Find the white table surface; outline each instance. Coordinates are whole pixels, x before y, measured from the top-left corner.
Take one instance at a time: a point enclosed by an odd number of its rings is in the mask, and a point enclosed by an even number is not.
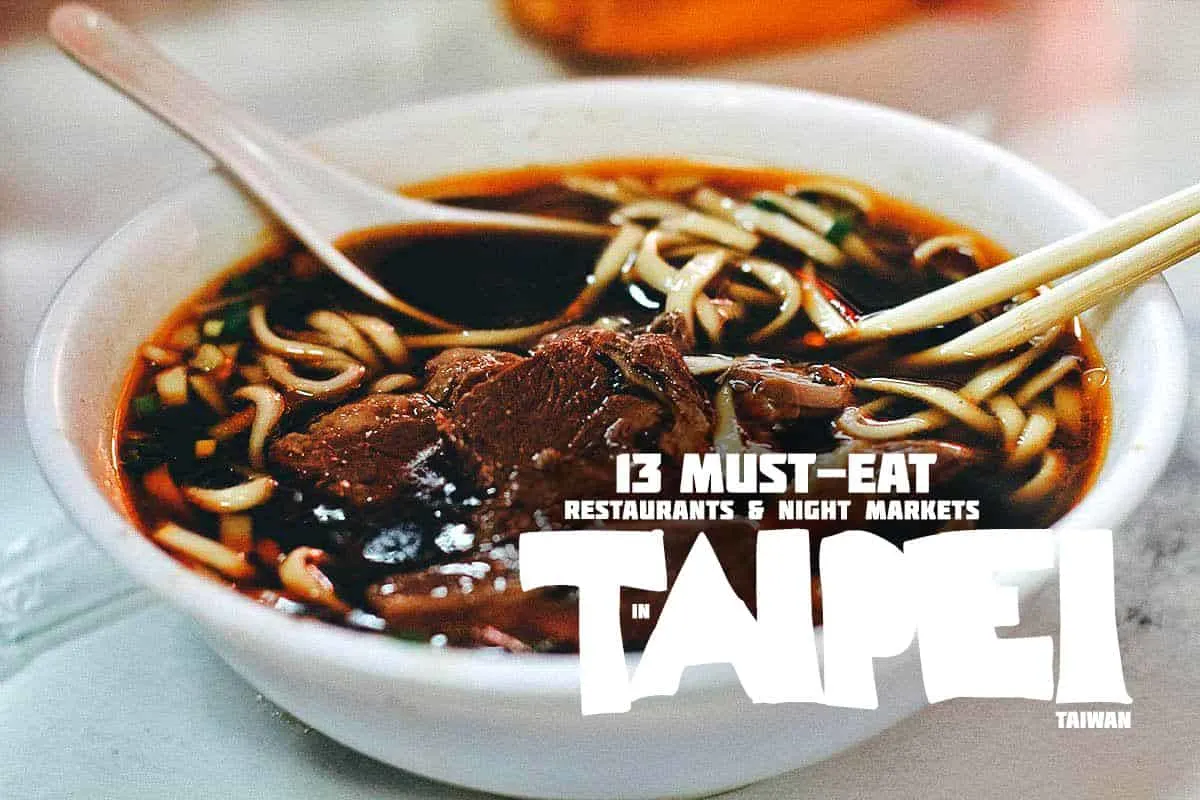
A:
[[[35,469],[23,423],[19,389],[26,350],[41,312],[71,268],[104,234],[161,194],[206,169],[206,158],[57,54],[44,39],[0,28],[0,446],[0,797],[27,798],[364,798],[464,797],[470,793],[438,786],[363,758],[299,724],[265,701],[207,649],[188,620],[137,588],[69,524]],[[1200,179],[1200,2],[1030,1],[1005,12],[1002,3],[971,2],[926,21],[838,47],[674,70],[678,73],[768,81],[862,97],[939,118],[998,141],[1072,184],[1108,212],[1118,212]],[[1200,543],[1192,527],[1200,511],[1200,432],[1192,430],[1156,491],[1119,535],[1117,610],[1135,723],[1128,731],[1058,731],[1050,704],[963,700],[931,707],[873,740],[828,762],[735,792],[738,798],[1191,797],[1200,795]],[[166,17],[151,16],[141,24],[173,56],[284,131],[300,134],[337,120],[442,94],[564,77],[568,71],[507,29],[483,0],[216,3],[193,0]],[[1200,270],[1194,262],[1169,273],[1193,331],[1200,330]]]

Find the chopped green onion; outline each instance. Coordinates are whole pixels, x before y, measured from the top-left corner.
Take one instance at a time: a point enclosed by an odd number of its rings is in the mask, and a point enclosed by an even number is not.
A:
[[[855,226],[854,219],[848,215],[837,215],[834,222],[825,234],[825,238],[833,244],[840,245],[847,235],[852,232]]]
[[[250,331],[249,320],[250,302],[246,300],[240,300],[228,304],[222,310],[220,316],[208,319],[203,323],[202,330],[205,338],[211,340],[218,340],[223,342],[236,341],[246,338]]]
[[[239,340],[248,336],[250,331],[249,316],[251,305],[249,301],[240,301],[231,304],[224,309],[222,338],[226,340]]]
[[[835,216],[834,221],[825,234],[825,238],[834,245],[839,245],[854,228],[856,223],[854,217],[850,215],[840,214]],[[750,200],[751,205],[762,210],[787,216],[791,218],[787,211],[769,199],[761,197],[756,197]],[[797,196],[803,199],[809,199],[806,195],[817,196],[810,192],[802,192]]]
[[[132,407],[137,416],[144,417],[156,413],[161,407],[161,401],[156,393],[150,393],[134,397],[132,401]]]

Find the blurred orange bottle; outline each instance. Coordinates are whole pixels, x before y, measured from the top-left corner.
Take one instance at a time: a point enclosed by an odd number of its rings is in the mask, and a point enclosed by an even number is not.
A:
[[[536,36],[571,55],[614,60],[683,60],[702,59],[792,44],[805,44],[865,32],[898,20],[918,10],[927,0],[505,0],[513,20]]]

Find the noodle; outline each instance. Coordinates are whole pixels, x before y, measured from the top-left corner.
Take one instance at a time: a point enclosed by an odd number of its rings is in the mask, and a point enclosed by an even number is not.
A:
[[[718,274],[725,264],[725,254],[720,251],[710,251],[696,256],[675,274],[666,297],[665,308],[667,312],[678,312],[682,313],[689,331],[693,330],[694,307],[698,297],[706,285]]]
[[[870,218],[874,212],[874,203],[867,194],[849,184],[829,179],[809,179],[791,185],[789,189],[790,193],[796,195],[812,194],[823,195],[836,198],[858,209],[865,217]]]
[[[388,360],[392,365],[397,366],[403,365],[408,360],[408,353],[403,341],[391,324],[375,316],[353,313],[345,313],[345,318],[377,348]]]
[[[1060,326],[1051,329],[1033,342],[1029,348],[1020,354],[993,366],[981,369],[960,391],[963,396],[974,401],[980,401],[999,391],[1019,376],[1054,344],[1061,330]]]
[[[709,187],[704,187],[697,190],[691,198],[691,204],[698,209],[713,216],[732,222],[736,222],[736,213],[741,204]]]
[[[383,376],[372,383],[369,390],[373,393],[407,392],[420,386],[420,381],[411,374],[396,373]]]
[[[1021,408],[1025,407],[1044,392],[1052,387],[1071,372],[1079,368],[1080,360],[1077,356],[1069,355],[1060,358],[1048,367],[1030,378],[1012,397]]]
[[[283,416],[285,409],[284,397],[266,385],[248,385],[240,388],[234,392],[233,397],[250,401],[254,404],[256,413],[250,431],[248,452],[250,464],[257,469],[262,469],[264,465],[264,447],[267,438]]]
[[[1000,394],[987,399],[987,404],[995,415],[1000,424],[1004,446],[1009,453],[1013,452],[1026,425],[1026,416],[1024,412],[1008,394]]]
[[[759,238],[743,228],[731,223],[693,211],[688,211],[685,215],[663,219],[660,226],[665,231],[688,234],[712,240],[730,247],[748,252],[758,246]]]
[[[371,371],[379,369],[381,364],[376,352],[361,334],[358,329],[345,318],[329,310],[318,310],[311,313],[307,318],[308,325],[324,334],[331,346],[346,353],[362,362]]]
[[[958,390],[958,394],[968,402],[977,403],[987,400],[1021,374],[1051,346],[1057,338],[1060,328],[1055,328],[1038,338],[1026,351],[1005,361],[981,369],[974,377]],[[839,422],[839,427],[852,435],[874,440],[882,440],[902,438],[937,429],[950,421],[948,415],[936,410],[926,410],[902,419],[882,421],[868,419],[864,409],[848,409]],[[999,406],[990,402],[989,407],[996,416],[1007,448],[1011,450],[1025,420],[1024,414],[1008,395],[997,398]]]
[[[802,305],[807,315],[822,334],[827,337],[834,337],[850,329],[851,325],[828,299],[818,285],[818,279],[811,264],[803,269],[801,278],[802,296]]]
[[[935,427],[935,421],[942,424],[948,417],[938,412],[924,412],[893,420],[881,420],[871,417],[865,407],[849,407],[838,417],[837,424],[842,431],[856,438],[872,441],[880,441],[906,438],[929,430]]]
[[[669,290],[670,282],[676,270],[661,257],[658,247],[664,238],[670,236],[675,241],[683,241],[676,236],[655,230],[647,234],[640,242],[636,256],[626,273],[630,278],[641,280],[653,288],[665,294]]]
[[[744,308],[737,302],[724,298],[709,299],[702,296],[698,300],[704,300],[703,304],[698,302],[696,308],[696,317],[712,343],[719,343],[722,338],[724,329],[729,322],[742,319],[744,315]]]
[[[163,524],[150,535],[153,540],[164,547],[178,554],[183,555],[232,579],[243,580],[254,577],[256,569],[246,560],[245,555],[231,549],[220,543],[170,522]]]
[[[267,374],[273,381],[289,391],[313,398],[326,398],[346,392],[360,384],[366,373],[366,368],[358,362],[344,363],[340,372],[332,377],[321,380],[305,378],[296,374],[284,360],[274,355],[264,355],[261,359],[261,363]]]
[[[722,454],[739,453],[744,452],[746,448],[740,430],[733,398],[733,390],[727,383],[723,383],[714,398],[715,419],[713,429],[713,446],[715,451]]]
[[[340,613],[350,612],[350,607],[338,598],[332,582],[319,567],[330,559],[325,551],[312,547],[302,546],[294,549],[283,559],[278,568],[279,579],[285,590],[304,601],[318,604]]]
[[[659,256],[658,247],[663,237],[673,235],[662,233],[656,230],[649,233],[641,241],[637,256],[633,264],[634,275],[665,294],[670,292],[678,271]],[[698,294],[695,303],[695,313],[708,333],[719,329],[721,321],[716,309],[712,307],[712,302],[706,295]]]
[[[727,356],[713,355],[697,356],[685,355],[684,360],[692,374],[699,377],[720,373],[725,371],[734,364],[735,360]]]
[[[861,389],[888,393],[919,400],[941,411],[965,424],[981,434],[993,435],[998,432],[998,422],[977,406],[953,391],[945,388],[912,381],[883,378],[859,379],[856,386]]]
[[[811,228],[823,237],[830,238],[840,222],[837,218],[817,205],[779,192],[765,191],[757,194],[757,198],[764,199],[792,217]],[[842,250],[857,262],[876,272],[886,271],[887,267],[879,257],[861,237],[851,231],[842,236],[840,244]]]
[[[829,267],[841,267],[845,261],[845,256],[841,250],[827,240],[784,215],[759,209],[750,205],[743,205],[736,211],[736,219],[754,230],[767,235],[795,248],[819,263]]]
[[[748,337],[749,342],[758,342],[764,340],[780,332],[790,323],[802,306],[803,294],[802,286],[791,273],[775,263],[758,259],[748,259],[742,262],[742,268],[749,271],[759,280],[778,294],[780,303],[777,316],[769,323]]]
[[[1083,433],[1085,423],[1083,401],[1079,390],[1060,382],[1053,387],[1053,405],[1060,425],[1073,436],[1078,437]]]
[[[275,479],[269,476],[258,476],[238,485],[221,489],[208,489],[197,487],[184,487],[182,491],[186,500],[204,510],[216,513],[241,512],[265,503],[272,495],[277,485]]]
[[[350,359],[345,353],[326,346],[280,337],[271,330],[266,319],[265,305],[259,304],[251,308],[248,315],[250,327],[259,345],[267,352],[315,363],[340,364],[344,363]]]
[[[721,293],[732,300],[752,305],[767,306],[778,305],[780,299],[778,294],[739,282],[731,279],[722,288]],[[672,255],[676,254],[673,250]]]
[[[923,270],[934,255],[947,250],[953,250],[967,256],[978,265],[982,264],[975,242],[971,237],[961,234],[935,236],[923,242],[913,251],[912,258],[913,265]]]
[[[692,211],[687,206],[672,201],[651,199],[632,202],[620,207],[610,215],[610,220],[615,224],[621,224],[640,219],[661,219],[686,215]]]
[[[1046,450],[1053,438],[1057,422],[1052,408],[1040,403],[1029,410],[1025,424],[1018,437],[1014,448],[1007,462],[1009,466],[1016,468],[1025,466]]]
[[[1028,504],[1041,501],[1057,489],[1067,474],[1067,465],[1060,452],[1056,450],[1047,450],[1044,455],[1039,469],[1032,478],[1015,491],[1010,494],[1010,500],[1019,504]]]

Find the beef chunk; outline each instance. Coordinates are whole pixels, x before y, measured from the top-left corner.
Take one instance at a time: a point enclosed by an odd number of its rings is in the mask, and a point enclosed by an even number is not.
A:
[[[366,593],[367,604],[396,632],[426,636],[443,633],[453,642],[465,644],[490,644],[522,651],[547,640],[557,646],[578,646],[578,623],[575,604],[562,589],[546,589],[523,592],[519,582],[515,545],[472,551],[455,561],[430,567],[422,571],[392,575],[369,586]]]
[[[293,432],[279,439],[269,450],[271,462],[300,480],[355,507],[372,507],[392,502],[431,477],[426,464],[439,449],[441,440],[437,422],[442,413],[423,395],[376,394],[344,405],[320,417],[304,432]]]
[[[575,593],[566,587],[551,587],[525,592],[520,588],[516,546],[510,544],[478,548],[451,561],[416,572],[393,574],[368,586],[366,601],[393,631],[426,636],[443,633],[452,641],[467,644],[495,644],[513,649],[544,648],[578,650],[578,619]],[[752,611],[755,607],[756,524],[743,520],[665,525],[664,544],[669,585],[674,581],[702,529],[724,569],[731,586]],[[623,589],[621,593],[622,608],[631,602],[645,603],[651,608],[649,620],[622,620],[623,638],[628,646],[644,646],[658,619],[666,597],[665,593]],[[810,574],[796,574],[797,581],[809,581]]]
[[[711,416],[708,401],[690,374],[677,349],[666,336],[648,334],[632,337],[600,329],[579,329],[542,344],[530,358],[510,366],[478,384],[458,400],[442,429],[485,487],[501,486],[514,469],[538,469],[567,460],[607,464],[615,453],[655,449],[677,459],[685,452],[707,450]]]
[[[670,338],[681,353],[693,353],[696,347],[696,336],[688,318],[680,311],[669,311],[660,314],[651,321],[646,329],[648,333],[662,334]]]
[[[704,452],[710,445],[711,412],[708,401],[670,340],[660,335],[629,336],[597,328],[580,328],[539,344],[532,356],[475,385],[448,413],[441,427],[471,476],[492,493],[473,517],[480,540],[502,541],[521,531],[562,527],[562,500],[569,498],[614,496],[613,456],[621,452],[658,451],[677,461],[686,452]]]
[[[734,392],[734,399],[740,419],[769,425],[803,418],[828,417],[837,415],[853,402],[853,381],[850,375],[835,367],[821,364],[799,365],[761,359],[751,359],[736,363],[728,372],[726,380]]]
[[[657,449],[678,461],[687,452],[703,452],[709,449],[712,413],[708,398],[692,376],[676,345],[665,335],[645,334],[634,337],[627,358],[618,347],[609,349],[606,353],[618,367],[629,384],[639,386],[649,394],[657,396],[661,405],[668,410],[668,427],[659,438]]]
[[[752,612],[756,611],[756,558],[757,536],[761,524],[744,519],[712,520],[701,523],[691,522],[672,522],[660,525],[664,532],[664,549],[668,586],[673,586],[684,563],[701,532],[706,537],[715,554],[732,589]],[[634,603],[645,603],[649,608],[649,618],[637,620],[622,614],[623,639],[628,647],[643,647],[652,633],[669,594],[625,588],[621,592],[621,607],[625,608]],[[796,574],[796,581],[809,581],[810,574]],[[620,522],[615,527],[625,527]]]
[[[494,494],[482,502],[472,517],[474,530],[481,541],[501,542],[527,531],[560,529],[564,527],[563,500],[570,498],[587,498],[610,499],[615,497],[613,465],[601,461],[555,455],[539,459],[537,464],[513,468],[496,488]]]
[[[594,330],[599,330],[604,329],[598,326],[579,324],[574,325],[569,325],[555,330],[540,337],[533,348],[535,351],[546,345],[562,339],[576,335],[579,331]]]
[[[522,361],[523,357],[509,352],[470,348],[451,348],[440,353],[428,361],[425,368],[427,380],[424,390],[438,405],[452,406],[476,385],[511,365]]]

